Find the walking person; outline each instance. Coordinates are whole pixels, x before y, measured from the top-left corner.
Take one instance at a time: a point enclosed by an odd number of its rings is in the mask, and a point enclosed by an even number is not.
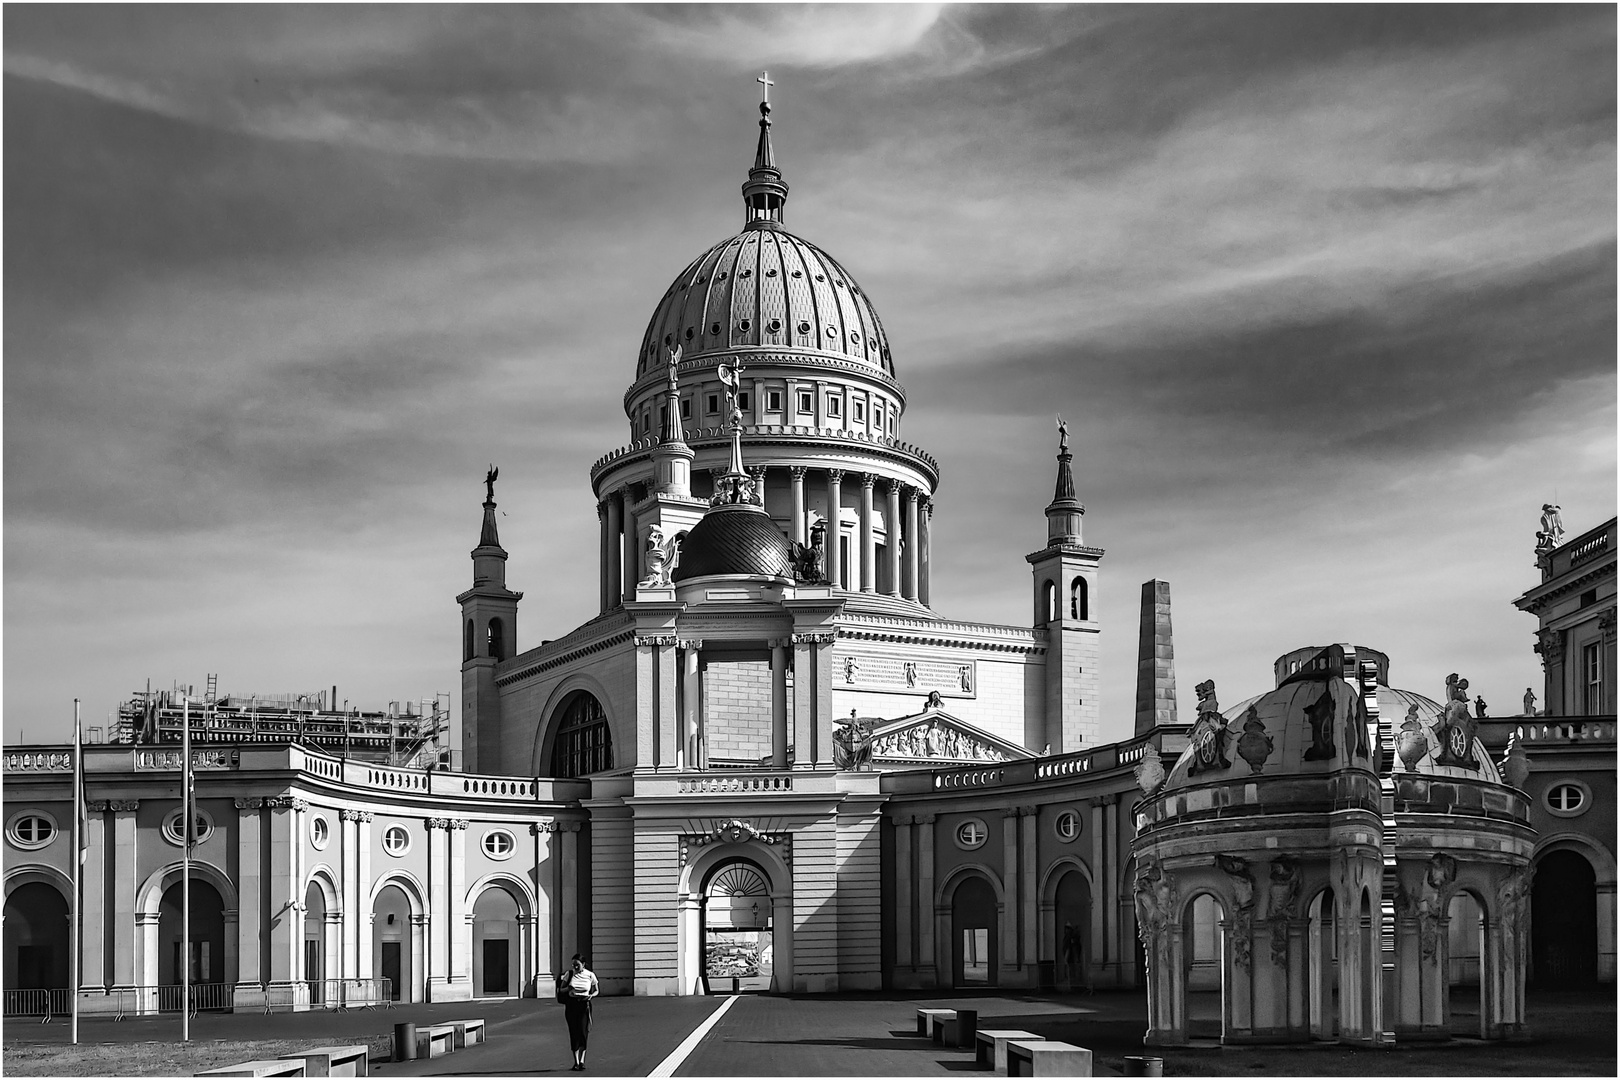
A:
[[[573,1071],[583,1071],[592,1014],[591,1000],[599,994],[598,979],[585,965],[582,955],[575,953],[569,970],[558,979],[559,998],[563,1001],[574,1059]]]

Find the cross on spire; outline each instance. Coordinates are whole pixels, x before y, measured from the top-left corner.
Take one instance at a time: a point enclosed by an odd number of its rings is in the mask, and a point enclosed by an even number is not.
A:
[[[769,88],[776,84],[768,78],[768,71],[764,71],[761,76],[755,80],[763,85],[763,102],[768,104],[769,100]]]

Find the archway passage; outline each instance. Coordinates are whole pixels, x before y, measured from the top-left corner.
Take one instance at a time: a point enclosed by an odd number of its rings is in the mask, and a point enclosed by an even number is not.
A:
[[[998,947],[999,927],[996,896],[989,882],[976,874],[962,881],[953,893],[951,908],[951,941],[953,986],[958,987],[998,985]]]
[[[324,894],[317,883],[311,882],[306,890],[303,926],[303,974],[308,986],[310,1005],[323,1005],[326,1000],[326,907]]]
[[[1182,920],[1182,981],[1186,994],[1187,1031],[1189,1038],[1216,1038],[1223,1035],[1226,1016],[1224,958],[1221,924],[1225,917],[1224,909],[1215,896],[1203,892],[1184,908]]]
[[[1087,967],[1092,903],[1089,883],[1078,870],[1068,870],[1059,880],[1055,891],[1053,928],[1056,936],[1053,953],[1056,963],[1056,980],[1059,988],[1089,987],[1091,982]]]
[[[224,904],[217,889],[211,883],[193,878],[190,883],[189,975],[195,999],[210,1002],[222,1002],[223,989],[211,992],[198,989],[211,984],[222,984],[224,980]],[[182,957],[183,935],[184,883],[176,882],[165,889],[159,904],[158,940],[159,1011],[179,1011],[182,1001],[182,981],[186,977]]]
[[[387,980],[384,993],[389,1001],[413,1001],[417,999],[414,989],[413,938],[414,930],[409,899],[400,887],[390,884],[379,891],[374,904],[374,970],[380,978]]]
[[[772,899],[768,881],[763,871],[751,861],[737,859],[715,866],[704,886],[703,931],[703,975],[712,993],[726,990],[763,991],[771,988],[774,966]]]
[[[38,881],[22,884],[6,898],[4,906],[4,1016],[35,1016],[66,1013],[68,1009],[67,990],[69,982],[69,910],[67,901],[56,888]]]
[[[511,893],[501,886],[492,886],[479,894],[473,906],[473,990],[476,997],[517,997],[520,989],[520,905]]]
[[[1598,943],[1596,875],[1590,863],[1579,852],[1560,850],[1547,853],[1537,862],[1531,900],[1531,980],[1536,987],[1584,987],[1596,984]]]

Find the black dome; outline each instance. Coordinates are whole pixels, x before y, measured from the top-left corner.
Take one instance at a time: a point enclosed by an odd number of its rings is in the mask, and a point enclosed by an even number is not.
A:
[[[680,557],[671,577],[676,582],[709,575],[741,575],[793,579],[788,541],[766,513],[756,507],[744,505],[723,505],[712,509],[691,529],[682,543]]]

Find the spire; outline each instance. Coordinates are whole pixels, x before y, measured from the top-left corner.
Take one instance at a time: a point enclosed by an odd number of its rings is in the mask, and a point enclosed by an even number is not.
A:
[[[1057,421],[1060,435],[1060,447],[1056,458],[1059,462],[1053,499],[1045,511],[1048,521],[1048,544],[1068,543],[1081,544],[1081,524],[1085,508],[1077,499],[1071,466],[1073,456],[1068,447],[1068,427],[1060,416]]]
[[[495,515],[496,503],[493,497],[493,485],[498,476],[498,469],[492,465],[486,475],[486,499],[483,504],[484,513],[479,543],[478,547],[489,547],[500,548]]]
[[[717,480],[716,489],[711,499],[711,507],[726,505],[763,507],[763,493],[746,471],[742,460],[740,436],[742,425],[742,415],[736,401],[741,383],[741,367],[721,364],[716,372],[725,388],[729,428],[731,433],[731,453],[726,473]]]
[[[759,106],[761,118],[759,122],[760,132],[755,161],[747,181],[742,187],[745,203],[745,228],[780,228],[783,221],[783,210],[789,187],[781,178],[781,171],[776,165],[770,137],[771,119],[771,107],[768,100],[769,88],[774,84],[768,77],[768,72],[755,81],[762,83],[764,98]]]
[[[694,453],[684,440],[678,369],[682,356],[682,347],[677,344],[669,348],[667,355],[667,380],[659,443],[652,451],[655,474],[653,489],[656,493],[690,499],[690,469]]]

